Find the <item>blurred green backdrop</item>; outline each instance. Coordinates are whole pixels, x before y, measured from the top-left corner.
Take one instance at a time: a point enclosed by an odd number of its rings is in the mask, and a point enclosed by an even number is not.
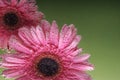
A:
[[[45,18],[49,21],[52,22],[52,20],[56,20],[58,24],[61,27],[64,23],[68,24],[68,25],[72,23],[73,24],[77,27],[78,31],[78,35],[79,33],[82,37],[81,44],[80,42],[79,47],[81,47],[84,49],[83,53],[90,53],[91,55],[90,61],[95,65],[95,70],[91,72],[89,72],[93,78],[93,80],[119,80],[120,78],[120,62],[119,64],[120,58],[120,4],[119,6],[120,1],[114,1],[116,0],[110,1],[111,0],[98,1],[84,0],[86,1],[74,0],[37,0],[37,3],[39,7],[39,10],[43,12],[45,14]],[[5,80],[5,79],[1,77],[0,80]]]

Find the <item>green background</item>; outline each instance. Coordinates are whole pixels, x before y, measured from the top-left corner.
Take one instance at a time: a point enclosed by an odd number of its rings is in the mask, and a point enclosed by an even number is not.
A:
[[[88,73],[93,77],[93,80],[119,80],[120,78],[120,1],[114,1],[116,0],[110,1],[111,0],[98,1],[84,0],[86,1],[74,0],[37,0],[37,3],[39,7],[39,10],[43,12],[45,14],[45,18],[49,21],[51,22],[55,19],[60,27],[64,24],[73,24],[77,27],[78,31],[78,35],[79,33],[82,37],[82,39],[79,45],[79,47],[82,47],[83,49],[83,53],[90,53],[91,55],[90,62],[94,64],[95,66],[95,70]],[[6,80],[4,79],[3,79],[1,80]]]

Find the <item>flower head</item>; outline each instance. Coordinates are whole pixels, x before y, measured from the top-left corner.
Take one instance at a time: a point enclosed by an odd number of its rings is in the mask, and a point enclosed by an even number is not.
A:
[[[88,58],[91,56],[88,54],[78,54],[81,53],[82,49],[77,47],[78,44],[80,40],[80,36],[78,35],[76,35],[76,28],[74,28],[74,25],[68,25],[70,26],[64,25],[62,28],[61,32],[59,32],[58,27],[55,21],[54,20],[51,26],[47,21],[42,21],[40,25],[40,26],[30,28],[30,29],[24,27],[24,28],[19,29],[19,35],[20,39],[19,39],[14,36],[12,36],[9,43],[12,48],[16,50],[16,53],[12,54],[5,54],[2,56],[1,67],[5,68],[6,70],[3,71],[3,75],[7,78],[14,78],[17,80],[91,80],[91,77],[85,72],[88,70],[93,70],[93,65],[88,62]]]
[[[38,13],[37,6],[34,4],[36,4],[35,1],[36,0],[0,0],[0,46],[1,48],[5,48],[9,45],[7,44],[9,39],[9,38],[12,34],[16,35],[19,28],[25,26],[34,26],[38,25],[43,17],[43,13],[39,12]]]

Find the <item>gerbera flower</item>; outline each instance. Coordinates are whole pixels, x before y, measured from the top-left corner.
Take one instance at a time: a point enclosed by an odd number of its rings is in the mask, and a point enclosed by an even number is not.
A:
[[[7,43],[9,38],[12,34],[17,35],[17,31],[20,27],[25,26],[32,26],[30,25],[34,26],[38,25],[38,24],[43,17],[43,14],[42,13],[37,11],[37,5],[36,7],[35,3],[36,5],[35,0],[0,0],[0,46],[1,48],[5,48],[9,45]]]
[[[7,78],[14,78],[17,80],[91,80],[91,77],[87,74],[86,73],[87,70],[93,70],[93,65],[88,62],[88,58],[91,56],[88,54],[78,54],[81,53],[82,49],[77,47],[78,44],[80,40],[80,36],[78,35],[76,35],[76,28],[74,28],[74,25],[68,25],[70,26],[64,25],[62,28],[61,32],[59,33],[58,27],[55,21],[54,20],[51,26],[47,21],[42,21],[40,26],[34,27],[33,27],[30,29],[24,27],[19,30],[19,35],[20,39],[19,39],[14,36],[11,37],[10,42],[10,46],[17,51],[16,52],[15,54],[4,54],[2,57],[1,67],[5,68],[6,70],[3,71],[3,76],[5,76]]]

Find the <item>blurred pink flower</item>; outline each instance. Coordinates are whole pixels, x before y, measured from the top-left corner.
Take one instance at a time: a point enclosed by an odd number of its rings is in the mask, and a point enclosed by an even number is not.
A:
[[[19,28],[25,26],[35,26],[39,24],[41,19],[43,18],[43,13],[39,12],[38,12],[37,8],[38,9],[36,5],[34,4],[36,4],[35,0],[0,0],[0,48],[7,48],[8,46],[8,42],[9,38],[12,34],[17,35],[18,31]]]
[[[46,21],[45,20],[41,22],[40,26],[30,28],[30,29],[24,27],[24,28],[19,29],[19,33],[18,33],[20,38],[18,39],[17,37],[13,36],[11,37],[9,42],[10,46],[11,47],[16,50],[16,53],[14,54],[6,54],[2,55],[2,58],[1,67],[6,69],[3,72],[3,76],[5,76],[7,78],[14,78],[17,80],[91,80],[91,77],[85,72],[88,70],[93,70],[93,65],[88,62],[88,60],[90,56],[89,54],[78,54],[82,52],[82,49],[77,47],[78,44],[81,38],[79,35],[76,35],[76,28],[74,28],[74,25],[68,25],[70,26],[64,25],[62,28],[61,32],[59,33],[58,27],[55,21],[52,22],[52,25],[51,25]]]

